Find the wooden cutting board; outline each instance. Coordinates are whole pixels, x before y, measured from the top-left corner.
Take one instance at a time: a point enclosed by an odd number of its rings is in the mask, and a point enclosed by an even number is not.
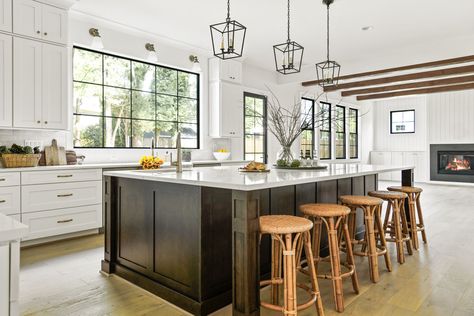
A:
[[[65,147],[59,147],[58,148],[56,139],[53,139],[52,142],[51,146],[45,146],[44,150],[45,154],[46,165],[48,166],[57,165],[66,165],[67,163],[66,156],[66,152],[64,148]]]

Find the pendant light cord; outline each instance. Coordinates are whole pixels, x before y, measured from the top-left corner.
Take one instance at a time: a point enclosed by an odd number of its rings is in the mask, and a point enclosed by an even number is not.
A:
[[[227,21],[230,21],[230,0],[228,0],[227,3]]]
[[[329,31],[330,25],[330,5],[328,1],[327,8],[327,61],[329,61],[330,51],[330,29]]]
[[[288,34],[288,42],[292,41],[290,39],[290,0],[288,0],[288,13],[287,17],[288,19],[288,23],[287,28],[288,32],[287,36]]]

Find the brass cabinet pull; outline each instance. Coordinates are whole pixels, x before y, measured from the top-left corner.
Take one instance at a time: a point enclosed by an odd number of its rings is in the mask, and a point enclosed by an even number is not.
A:
[[[73,196],[73,193],[70,193],[66,194],[58,194],[57,197],[68,197]]]
[[[71,222],[74,220],[72,219],[68,219],[66,220],[58,220],[57,222],[58,224]]]
[[[1,183],[2,182],[7,180],[4,178],[0,178]]]
[[[5,203],[7,201],[5,200],[0,200],[0,203]]]
[[[57,178],[69,178],[74,176],[71,174],[67,174],[69,175],[57,175]]]

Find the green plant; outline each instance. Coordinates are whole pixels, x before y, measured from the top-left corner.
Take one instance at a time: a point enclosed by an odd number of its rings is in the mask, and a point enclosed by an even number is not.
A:
[[[9,148],[5,146],[0,146],[0,154],[38,154],[41,152],[40,151],[39,147],[31,148],[33,147],[27,146],[22,146],[15,144],[14,144]]]
[[[293,160],[290,166],[292,167],[290,168],[299,168],[301,164],[302,163],[298,160]]]
[[[286,167],[288,166],[287,161],[283,159],[280,159],[276,161],[277,166],[280,167]]]

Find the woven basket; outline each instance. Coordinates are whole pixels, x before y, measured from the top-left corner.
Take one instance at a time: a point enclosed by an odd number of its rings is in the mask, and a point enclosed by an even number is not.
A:
[[[41,157],[41,154],[2,154],[1,158],[3,163],[3,166],[6,168],[30,167],[36,167]]]

